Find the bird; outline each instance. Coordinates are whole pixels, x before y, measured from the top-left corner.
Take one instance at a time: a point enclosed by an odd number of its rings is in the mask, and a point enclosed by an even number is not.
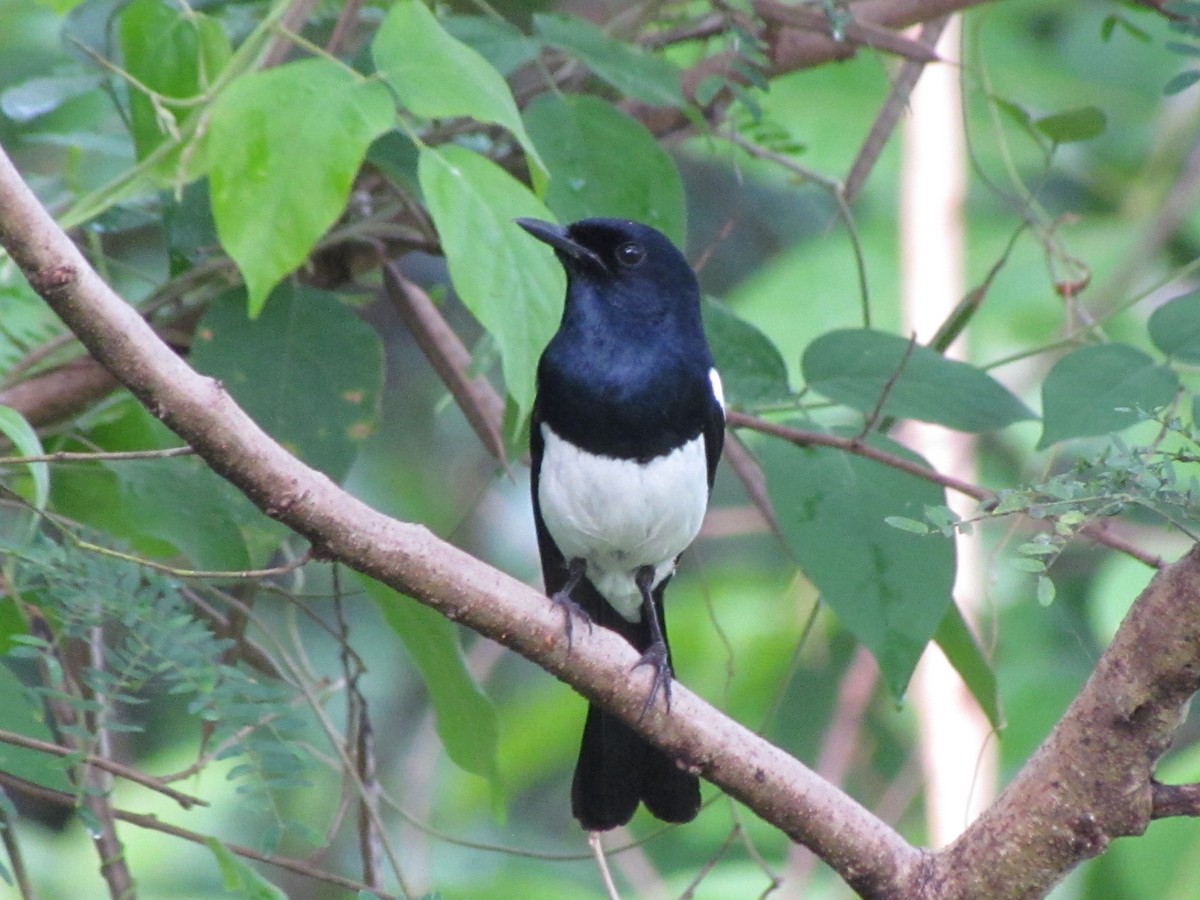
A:
[[[698,281],[686,259],[666,235],[648,225],[616,218],[589,218],[564,226],[525,217],[515,223],[553,249],[568,278],[562,321],[539,359],[530,428],[531,492],[535,527],[547,596],[564,610],[569,653],[573,619],[612,629],[643,654],[638,664],[653,669],[653,682],[641,712],[644,717],[661,691],[669,712],[673,671],[663,615],[663,596],[682,552],[695,540],[704,518],[724,440],[725,404],[722,385],[703,329]],[[629,823],[641,802],[659,820],[678,824],[695,819],[701,804],[698,776],[646,741],[621,719],[590,703],[571,787],[572,813],[586,832],[604,831]]]

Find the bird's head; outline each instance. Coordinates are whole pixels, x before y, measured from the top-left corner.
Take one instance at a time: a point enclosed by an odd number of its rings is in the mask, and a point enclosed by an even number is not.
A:
[[[603,298],[612,305],[631,312],[659,316],[665,313],[698,311],[699,291],[695,275],[684,256],[665,235],[650,226],[627,220],[608,218],[583,219],[566,227],[524,217],[515,221],[525,230],[554,249],[568,276],[568,304],[574,291]]]

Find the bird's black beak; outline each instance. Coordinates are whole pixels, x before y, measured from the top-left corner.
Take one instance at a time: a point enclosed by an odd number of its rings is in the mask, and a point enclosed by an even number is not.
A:
[[[571,238],[566,228],[555,224],[532,218],[519,218],[514,221],[534,237],[550,246],[560,253],[572,259],[593,264],[601,269],[605,268],[603,262],[594,252]]]

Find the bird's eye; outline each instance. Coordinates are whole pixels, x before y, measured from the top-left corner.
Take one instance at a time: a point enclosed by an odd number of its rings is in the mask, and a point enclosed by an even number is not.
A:
[[[616,258],[619,264],[626,267],[636,267],[644,261],[646,253],[644,248],[639,244],[635,242],[628,242],[619,246],[616,251]]]

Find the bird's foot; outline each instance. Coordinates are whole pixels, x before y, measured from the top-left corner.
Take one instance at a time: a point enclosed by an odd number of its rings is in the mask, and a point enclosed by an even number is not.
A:
[[[573,637],[573,620],[576,615],[586,624],[590,633],[593,624],[590,615],[572,597],[573,592],[586,573],[586,561],[580,558],[574,558],[568,564],[568,579],[562,588],[549,596],[549,600],[563,611],[564,619],[564,628],[567,640],[567,653],[571,652]]]
[[[633,670],[645,666],[651,667],[654,673],[651,686],[638,719],[639,724],[653,705],[661,689],[664,698],[667,712],[670,713],[671,685],[673,675],[665,642],[657,641],[649,646],[640,659],[634,666]]]

